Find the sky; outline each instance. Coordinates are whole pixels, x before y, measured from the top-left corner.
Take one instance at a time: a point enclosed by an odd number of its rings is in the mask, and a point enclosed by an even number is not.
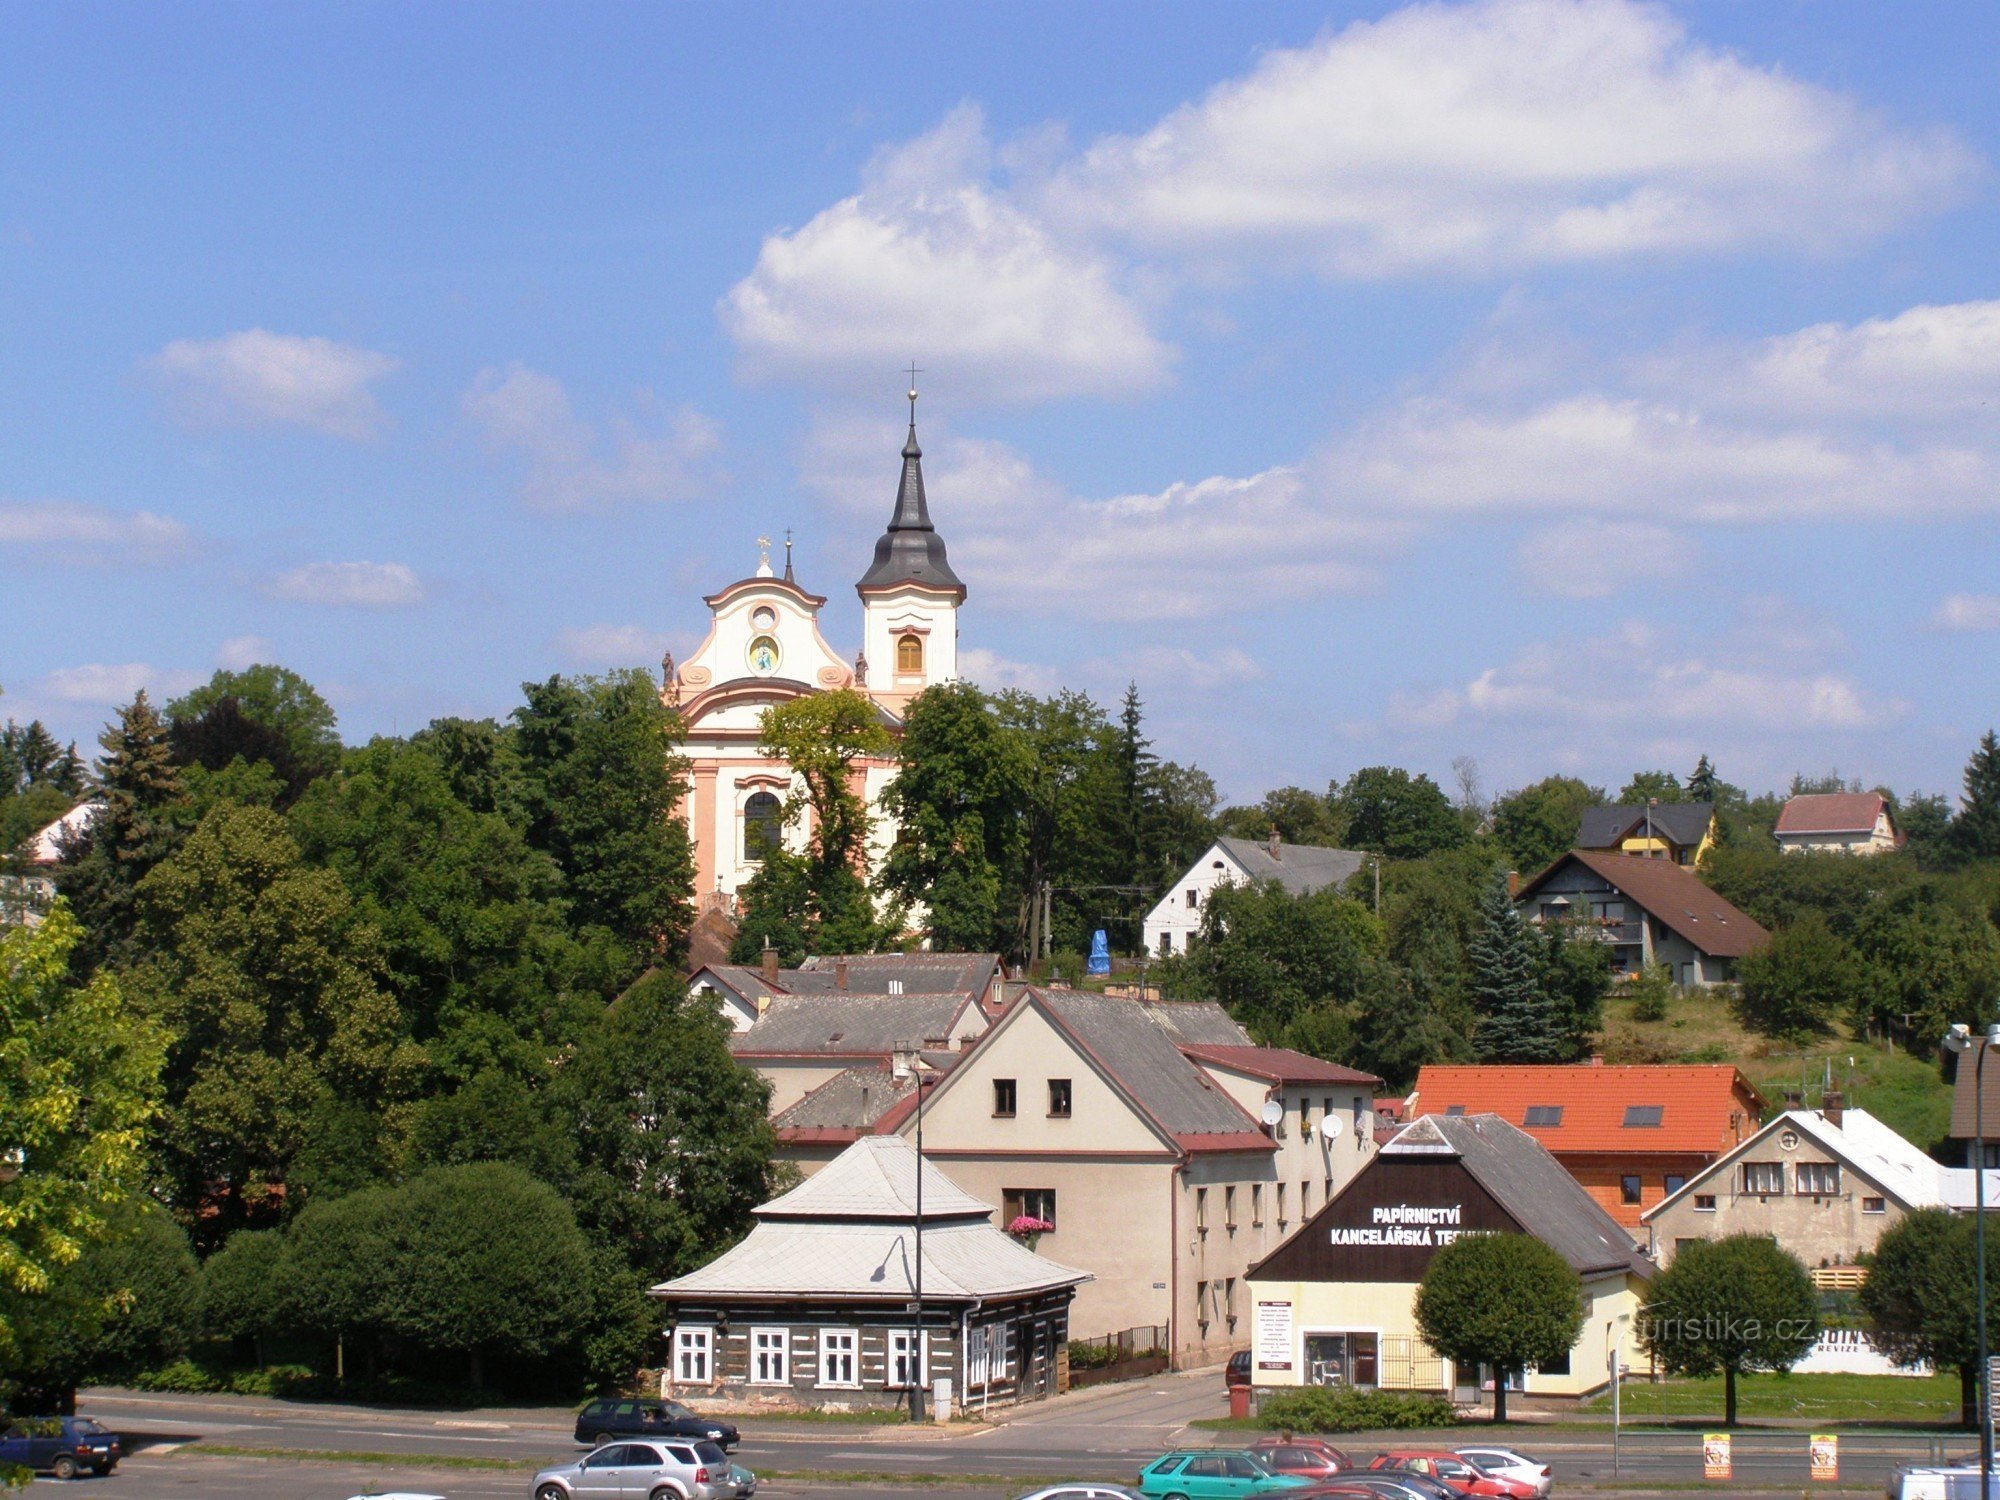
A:
[[[1472,756],[1488,795],[1561,771],[1605,785],[1709,755],[1724,778],[1757,790],[1827,770],[1904,790],[1953,791],[2000,683],[2000,6],[1863,0],[1477,0],[1453,4],[461,4],[13,5],[0,10],[0,708],[83,744],[138,687],[169,697],[224,667],[278,660],[327,694],[351,743],[451,714],[504,716],[526,679],[657,663],[702,638],[706,595],[754,570],[759,536],[794,536],[799,581],[828,598],[821,629],[844,656],[859,646],[858,579],[893,502],[912,361],[931,510],[966,586],[960,663],[982,685],[1115,696],[1135,680],[1160,754],[1207,768],[1231,802],[1389,762],[1451,782],[1453,760]]]

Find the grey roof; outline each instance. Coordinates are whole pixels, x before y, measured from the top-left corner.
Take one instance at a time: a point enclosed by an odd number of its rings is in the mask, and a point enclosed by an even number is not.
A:
[[[1174,1036],[1152,1014],[1165,1007],[1067,989],[1035,990],[1046,1010],[1173,1136],[1252,1132],[1258,1127],[1235,1101],[1180,1051]]]
[[[1273,857],[1266,842],[1224,836],[1216,841],[1256,881],[1275,881],[1289,893],[1306,894],[1343,883],[1361,869],[1369,857],[1365,852],[1279,842],[1277,858]]]
[[[872,954],[845,956],[820,955],[806,958],[797,970],[780,970],[779,986],[792,993],[823,992],[837,987],[836,966],[846,964],[846,987],[851,992],[887,993],[890,981],[901,981],[905,990],[941,994],[952,990],[982,995],[1001,963],[998,954],[917,951],[913,953]]]
[[[921,452],[914,428],[914,400],[908,438],[902,454],[903,466],[895,506],[886,531],[877,541],[873,562],[856,586],[861,589],[913,582],[964,592],[964,586],[949,564],[943,539],[936,532],[928,512],[921,467]]]
[[[1466,1116],[1424,1116],[1405,1127],[1380,1149],[1380,1156],[1454,1156],[1515,1220],[1558,1252],[1580,1274],[1624,1269],[1649,1278],[1656,1268],[1637,1248],[1631,1235],[1584,1189],[1541,1143],[1499,1115],[1491,1113]]]
[[[1150,1018],[1173,1038],[1177,1045],[1234,1047],[1254,1045],[1250,1037],[1219,1003],[1212,1001],[1187,1001],[1173,1002],[1143,1001],[1137,1002]]]
[[[772,1124],[780,1130],[863,1129],[872,1125],[913,1091],[917,1082],[911,1071],[898,1078],[889,1068],[876,1064],[850,1068],[840,1072],[773,1117]]]
[[[884,1055],[900,1046],[947,1038],[961,1009],[969,1003],[967,994],[864,994],[830,992],[775,996],[752,1026],[730,1038],[731,1051],[739,1055],[823,1053],[831,1055]]]
[[[1642,832],[1648,816],[1648,809],[1640,803],[1586,808],[1581,815],[1576,847],[1590,849],[1615,849],[1637,829]],[[1651,807],[1650,814],[1652,827],[1676,845],[1699,846],[1715,811],[1712,803],[1664,803]]]
[[[803,1184],[755,1211],[758,1221],[747,1238],[702,1269],[652,1288],[653,1295],[668,1301],[785,1296],[847,1299],[900,1306],[915,1294],[917,1153],[902,1137],[886,1136],[859,1140]],[[969,1196],[926,1160],[921,1163],[923,1187],[922,1280],[926,1299],[969,1301],[1023,1295],[1077,1285],[1091,1276],[1042,1257],[991,1224],[992,1207]]]

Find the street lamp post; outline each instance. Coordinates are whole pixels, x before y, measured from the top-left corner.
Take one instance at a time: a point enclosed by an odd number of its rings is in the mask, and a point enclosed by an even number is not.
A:
[[[913,1071],[916,1088],[915,1138],[916,1153],[914,1302],[915,1322],[908,1366],[911,1389],[911,1416],[914,1423],[923,1420],[924,1333],[923,1270],[923,1121],[924,1083],[921,1071]]]
[[[1955,1024],[1945,1038],[1947,1048],[1961,1055],[1976,1048],[1975,1060],[1973,1165],[1975,1193],[1975,1245],[1977,1388],[1980,1453],[1980,1491],[1982,1500],[1990,1500],[1993,1451],[1992,1395],[1989,1370],[1985,1236],[1983,1096],[1983,1068],[1988,1052],[2000,1047],[2000,1022],[1990,1027],[1975,1041],[1968,1025]]]

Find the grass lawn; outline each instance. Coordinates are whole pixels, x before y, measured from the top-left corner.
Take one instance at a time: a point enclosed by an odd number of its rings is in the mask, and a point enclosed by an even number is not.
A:
[[[1960,1384],[1956,1375],[1917,1377],[1825,1374],[1779,1375],[1760,1374],[1738,1378],[1739,1416],[1744,1419],[1799,1418],[1852,1423],[1955,1422],[1960,1411]],[[1660,1418],[1721,1418],[1724,1402],[1724,1385],[1720,1376],[1703,1379],[1628,1383],[1623,1392],[1622,1415],[1627,1421]],[[1586,1410],[1609,1412],[1609,1395],[1589,1401]]]

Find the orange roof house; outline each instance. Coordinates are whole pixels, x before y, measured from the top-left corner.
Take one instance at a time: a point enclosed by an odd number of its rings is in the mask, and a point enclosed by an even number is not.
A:
[[[1605,1065],[1595,1062],[1572,1065],[1430,1065],[1420,1070],[1410,1116],[1498,1114],[1542,1143],[1618,1222],[1637,1230],[1643,1213],[1756,1130],[1765,1100],[1732,1065]]]

